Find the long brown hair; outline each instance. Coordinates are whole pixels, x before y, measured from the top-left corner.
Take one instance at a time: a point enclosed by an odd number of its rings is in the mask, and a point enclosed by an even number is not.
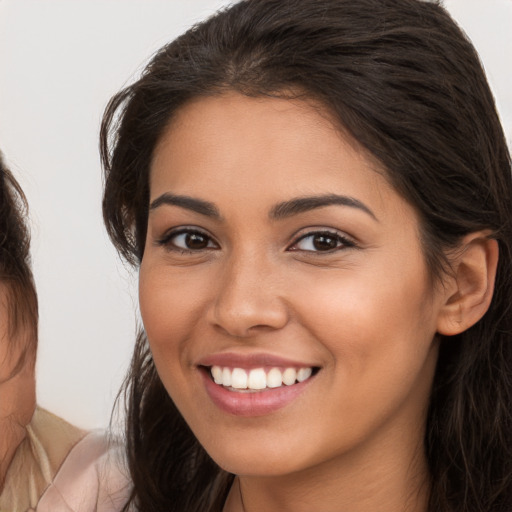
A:
[[[288,97],[301,94],[323,103],[342,127],[380,161],[397,191],[416,208],[419,216],[424,254],[434,280],[445,272],[445,254],[466,234],[486,228],[498,242],[500,251],[495,293],[488,312],[479,323],[457,336],[442,340],[430,405],[424,446],[431,477],[430,512],[511,512],[512,502],[512,182],[510,157],[491,93],[476,52],[466,37],[438,2],[414,0],[244,0],[197,25],[159,51],[136,82],[112,97],[102,123],[101,149],[105,175],[103,210],[107,231],[122,256],[136,266],[143,257],[148,215],[150,163],[156,144],[177,110],[192,98],[233,90],[247,95]],[[132,500],[143,511],[220,511],[232,478],[215,465],[192,434],[163,387],[155,368],[143,331],[138,337],[126,388],[128,457],[134,485]]]

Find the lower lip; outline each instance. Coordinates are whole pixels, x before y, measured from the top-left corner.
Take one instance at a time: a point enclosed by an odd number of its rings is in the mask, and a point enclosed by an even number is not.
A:
[[[305,381],[288,386],[252,392],[241,392],[231,391],[215,383],[210,377],[208,371],[200,371],[204,381],[207,393],[215,405],[225,412],[233,415],[246,417],[263,416],[274,412],[285,407],[296,399],[305,389],[314,377],[311,377]]]

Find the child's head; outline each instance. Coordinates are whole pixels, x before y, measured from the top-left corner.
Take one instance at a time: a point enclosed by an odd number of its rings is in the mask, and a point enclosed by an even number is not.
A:
[[[29,246],[30,240],[26,217],[27,209],[25,197],[19,185],[5,165],[0,154],[0,398],[0,490],[5,472],[18,445],[25,435],[25,427],[31,419],[35,405],[35,363],[37,344],[37,330],[38,316],[37,297],[30,266]]]
[[[21,188],[0,157],[0,285],[2,289],[2,300],[5,313],[2,316],[2,327],[8,340],[9,350],[19,354],[19,363],[34,359],[37,347],[38,314],[37,297],[30,265],[30,236],[27,221],[27,206],[25,197]]]

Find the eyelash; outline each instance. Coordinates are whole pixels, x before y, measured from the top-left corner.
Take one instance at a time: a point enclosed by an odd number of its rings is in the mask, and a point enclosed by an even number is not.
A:
[[[317,230],[315,231],[310,231],[302,235],[291,244],[286,250],[294,252],[299,251],[315,254],[329,253],[333,253],[343,249],[356,247],[355,242],[349,238],[340,234],[339,232],[327,230]],[[165,247],[168,251],[176,251],[182,254],[189,254],[198,253],[207,250],[218,249],[219,245],[215,242],[211,236],[198,229],[184,227],[166,233],[161,239],[157,240],[157,245]],[[206,240],[206,246],[198,248],[180,247],[173,243],[173,239],[183,235],[187,237],[197,235]],[[313,239],[316,237],[322,237],[326,240],[334,241],[336,245],[325,250],[315,249]],[[299,244],[309,238],[314,249],[302,249],[297,247]],[[186,238],[183,242],[187,243]]]
[[[161,239],[157,240],[157,244],[164,247],[170,251],[176,251],[185,254],[197,253],[204,250],[217,249],[219,245],[215,242],[214,242],[212,237],[198,229],[184,227],[176,230],[173,230],[165,234]],[[171,241],[181,235],[190,236],[199,235],[207,240],[207,247],[196,249],[180,247]],[[214,243],[214,247],[209,246],[212,242]]]
[[[324,253],[333,253],[342,249],[352,248],[356,246],[355,242],[349,238],[335,231],[323,230],[319,230],[317,231],[311,231],[304,234],[297,239],[288,249],[290,251],[300,251],[319,254]],[[318,250],[301,249],[295,248],[299,243],[310,238],[312,245],[314,237],[323,237],[326,239],[330,239],[336,242],[336,246],[325,250]]]

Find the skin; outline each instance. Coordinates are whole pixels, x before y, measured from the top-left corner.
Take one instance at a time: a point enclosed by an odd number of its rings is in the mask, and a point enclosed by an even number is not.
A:
[[[222,468],[238,475],[224,511],[241,511],[240,485],[246,510],[386,512],[426,510],[428,482],[422,446],[427,407],[438,351],[437,333],[453,285],[432,286],[420,244],[418,218],[413,208],[393,189],[375,162],[351,139],[336,128],[317,104],[282,99],[250,98],[235,93],[199,99],[184,106],[168,128],[155,151],[150,178],[150,202],[165,194],[184,195],[213,203],[220,214],[220,220],[179,205],[163,204],[150,209],[145,250],[140,270],[140,309],[156,366],[165,387],[202,445]],[[320,370],[295,400],[273,413],[251,418],[227,413],[215,405],[207,394],[198,361],[215,353],[263,354],[295,359]],[[306,196],[322,196],[334,193],[356,199],[368,209],[334,204],[275,219],[269,216],[276,204]],[[168,236],[173,228],[192,227],[208,236],[206,249],[187,250],[185,236]],[[317,232],[329,232],[337,245],[330,251],[317,250],[313,243]]]
[[[16,450],[26,435],[26,426],[30,421],[35,408],[35,357],[28,357],[20,370],[16,368],[23,346],[22,342],[15,343],[9,334],[8,323],[4,320],[8,318],[7,291],[5,286],[0,284],[0,337],[0,456],[0,493],[3,487],[6,474]]]

